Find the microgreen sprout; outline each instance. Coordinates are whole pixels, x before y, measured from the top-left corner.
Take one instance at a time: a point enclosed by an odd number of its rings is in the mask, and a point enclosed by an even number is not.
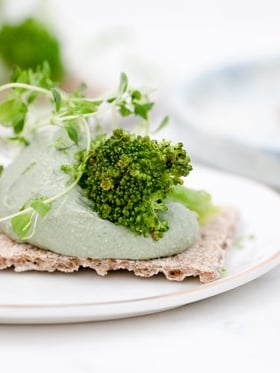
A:
[[[10,134],[7,139],[22,146],[28,146],[30,138],[35,130],[42,127],[52,125],[64,129],[69,141],[79,150],[83,149],[83,157],[75,167],[75,173],[71,175],[73,179],[60,193],[50,197],[40,197],[34,200],[25,202],[22,208],[13,214],[0,218],[0,222],[11,220],[12,229],[19,238],[23,240],[29,239],[34,235],[38,221],[46,216],[54,202],[64,196],[78,184],[82,176],[90,152],[92,139],[91,132],[92,119],[96,119],[99,131],[105,132],[100,119],[104,113],[111,111],[116,118],[134,116],[139,119],[138,129],[148,134],[150,130],[150,112],[154,105],[151,101],[148,94],[132,88],[128,85],[128,79],[125,73],[121,74],[119,86],[115,93],[103,98],[89,98],[84,95],[83,88],[68,94],[60,89],[51,79],[51,72],[48,64],[45,63],[34,70],[29,69],[25,70],[18,68],[13,73],[9,83],[0,86],[1,99],[0,104],[0,125],[10,128]],[[48,109],[46,116],[33,122],[30,113],[40,105],[43,98],[46,102]],[[73,146],[65,144],[63,139],[58,139],[54,146],[59,150],[67,150]],[[168,120],[164,118],[159,128],[164,126]],[[118,123],[112,123],[112,129],[118,126]]]
[[[184,149],[182,142],[174,145],[167,140],[157,141],[150,138],[149,134],[158,132],[167,125],[169,118],[165,116],[155,129],[151,129],[151,111],[154,105],[146,91],[132,88],[129,84],[126,74],[122,72],[118,87],[114,93],[100,98],[86,97],[82,88],[70,93],[65,92],[52,81],[48,63],[34,70],[22,70],[18,68],[14,72],[10,83],[0,86],[0,125],[7,127],[9,133],[6,139],[11,144],[17,143],[20,147],[28,146],[35,131],[44,126],[54,126],[59,128],[62,134],[50,146],[61,152],[69,152],[73,160],[72,164],[64,164],[59,169],[70,177],[64,188],[58,193],[51,196],[40,196],[24,202],[19,211],[0,218],[0,222],[10,221],[12,229],[16,236],[22,240],[30,240],[36,232],[36,226],[50,211],[54,203],[65,196],[78,185],[93,209],[101,218],[126,227],[137,234],[149,235],[155,240],[159,240],[169,228],[168,223],[162,216],[162,212],[168,209],[167,205],[169,201],[179,202],[197,213],[200,222],[203,222],[218,211],[213,205],[209,194],[202,191],[194,191],[184,187],[182,177],[188,175],[192,168],[189,156]],[[130,132],[120,128],[119,118],[131,116],[136,120],[136,125]],[[111,129],[102,120],[106,113],[112,114]],[[22,176],[35,167],[37,163],[31,162],[29,166],[22,172]],[[38,113],[34,116],[38,107],[44,109],[38,120]]]

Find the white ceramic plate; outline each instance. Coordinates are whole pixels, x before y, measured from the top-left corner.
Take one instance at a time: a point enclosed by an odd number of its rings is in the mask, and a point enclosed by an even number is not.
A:
[[[200,188],[205,188],[211,192],[216,202],[224,204],[231,204],[239,208],[242,216],[241,229],[242,241],[228,251],[225,267],[226,272],[222,278],[209,284],[200,284],[197,279],[189,279],[181,283],[167,281],[163,276],[147,279],[138,278],[129,273],[123,272],[110,274],[103,278],[87,270],[72,274],[50,273],[15,273],[9,270],[0,272],[0,323],[61,323],[113,319],[157,312],[173,308],[212,296],[240,286],[260,276],[280,263],[280,239],[279,232],[280,210],[280,199],[278,194],[260,184],[241,178],[203,168],[196,167],[190,179],[190,185]]]

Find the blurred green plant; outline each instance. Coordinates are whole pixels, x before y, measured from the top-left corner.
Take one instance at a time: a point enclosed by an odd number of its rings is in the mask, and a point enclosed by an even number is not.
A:
[[[44,24],[33,18],[28,18],[22,22],[14,25],[6,23],[0,29],[0,56],[6,65],[11,68],[15,66],[25,69],[30,68],[34,69],[45,61],[49,63],[51,70],[51,78],[59,83],[63,79],[64,73],[64,69],[61,56],[61,47],[57,38],[48,30]]]

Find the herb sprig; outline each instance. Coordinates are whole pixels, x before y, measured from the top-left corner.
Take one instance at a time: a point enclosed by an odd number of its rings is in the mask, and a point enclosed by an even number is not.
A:
[[[48,63],[44,63],[41,68],[40,66],[34,71],[30,69],[24,70],[17,68],[13,74],[10,83],[0,86],[0,92],[9,90],[9,94],[5,98],[0,104],[0,125],[13,128],[14,136],[21,140],[28,135],[31,129],[50,124],[60,126],[65,128],[70,139],[77,145],[79,128],[76,122],[83,118],[88,120],[102,116],[106,112],[111,111],[118,112],[121,117],[134,116],[138,117],[139,121],[138,130],[144,129],[144,133],[148,134],[150,130],[150,113],[154,105],[148,94],[137,89],[129,88],[126,74],[122,73],[118,89],[115,94],[102,98],[87,98],[80,89],[71,93],[67,93],[58,88],[54,82],[50,79],[51,73]],[[45,97],[50,105],[50,109],[46,118],[38,122],[33,123],[28,119],[28,115],[36,105],[36,101],[38,97]],[[160,127],[166,122],[167,118],[165,117],[159,126]]]
[[[43,61],[47,60],[51,67],[51,75],[53,79],[62,81],[65,75],[65,68],[62,56],[61,43],[59,40],[49,27],[35,18],[28,18],[18,23],[5,23],[0,25],[0,56],[4,64],[9,68],[17,65],[23,68],[36,68],[37,64],[42,64]]]
[[[150,131],[150,113],[154,105],[147,93],[129,86],[128,79],[125,73],[121,74],[119,85],[115,93],[103,98],[89,98],[85,96],[82,89],[67,93],[59,88],[51,79],[51,72],[48,64],[44,63],[41,67],[37,67],[36,70],[24,70],[17,68],[13,74],[10,83],[0,86],[0,94],[8,92],[0,103],[0,125],[8,127],[11,133],[6,139],[24,146],[29,145],[29,139],[35,130],[41,127],[52,125],[64,129],[68,139],[72,145],[77,147],[77,151],[82,150],[83,158],[72,169],[76,171],[72,175],[72,182],[65,186],[63,191],[51,197],[42,196],[31,201],[25,201],[21,209],[13,214],[0,218],[0,222],[11,220],[12,229],[17,236],[23,240],[29,239],[34,235],[38,221],[46,216],[50,210],[54,202],[65,195],[78,184],[81,178],[90,152],[92,139],[91,133],[97,122],[99,131],[105,132],[105,128],[101,126],[103,113],[111,112],[115,118],[133,116],[138,118],[138,125],[135,130],[148,135]],[[40,105],[43,98],[48,109],[46,116],[37,121],[32,120],[32,113]],[[165,117],[155,131],[161,130],[167,123],[169,118]],[[56,149],[68,149],[64,144],[59,144]],[[119,124],[112,122],[111,131]]]

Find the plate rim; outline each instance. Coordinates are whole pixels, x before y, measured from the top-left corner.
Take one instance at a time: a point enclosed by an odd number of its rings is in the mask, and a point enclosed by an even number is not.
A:
[[[245,277],[245,282],[240,283],[235,286],[228,289],[229,290],[238,287],[251,281],[257,277],[253,277],[246,282],[246,276],[252,273],[256,273],[260,269],[267,269],[267,271],[262,272],[259,277],[276,267],[280,264],[280,249],[269,257],[249,268],[240,272],[227,276],[222,277],[218,279],[208,283],[202,284],[198,287],[185,290],[180,290],[163,294],[155,295],[152,296],[129,299],[116,300],[100,302],[83,302],[81,303],[47,304],[0,304],[0,308],[13,308],[13,307],[26,309],[27,308],[63,308],[82,307],[101,306],[115,304],[121,304],[134,303],[152,300],[158,300],[162,299],[166,297],[176,297],[195,293],[205,289],[211,288],[228,283],[232,284],[232,281]],[[273,266],[269,266],[272,262]],[[220,293],[215,293],[212,295],[219,294]]]

